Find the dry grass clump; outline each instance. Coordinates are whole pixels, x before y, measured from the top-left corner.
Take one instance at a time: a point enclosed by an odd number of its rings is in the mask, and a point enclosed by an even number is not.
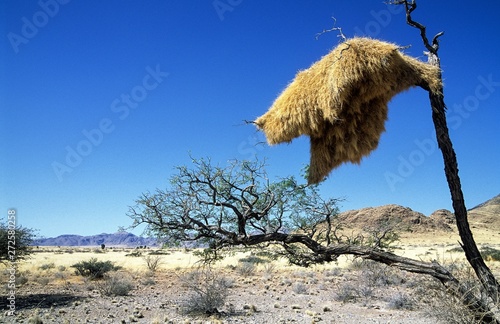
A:
[[[359,163],[361,159],[377,147],[381,133],[385,130],[385,122],[387,118],[387,104],[394,95],[413,86],[420,86],[434,92],[438,92],[441,86],[440,69],[401,53],[397,45],[368,38],[352,38],[344,42],[309,68],[298,73],[294,79],[275,101],[267,113],[255,120],[255,124],[264,131],[269,145],[287,142],[301,135],[310,136],[311,156],[308,183],[317,183],[323,180],[332,169],[345,162]]]
[[[43,320],[39,313],[39,309],[35,309],[34,313],[30,318],[29,316],[28,323],[31,324],[43,324]]]
[[[407,310],[411,310],[414,308],[414,304],[413,300],[405,293],[399,292],[389,297],[388,304],[390,309]]]
[[[239,262],[238,266],[236,268],[237,271],[241,276],[246,277],[252,276],[255,274],[256,270],[256,266],[254,263],[248,262]]]
[[[97,288],[103,295],[108,296],[124,296],[128,295],[130,291],[134,289],[134,284],[132,280],[129,276],[125,275],[122,273],[115,273],[111,274],[107,274],[104,276],[104,280],[97,282],[96,283]]]
[[[221,273],[208,269],[201,269],[186,274],[180,279],[184,286],[188,289],[186,298],[181,301],[181,309],[183,313],[196,315],[205,314],[205,315],[218,314],[221,307],[223,307],[229,294],[229,290],[232,285],[232,281],[225,277]]]
[[[359,291],[358,286],[354,284],[349,282],[345,282],[337,287],[334,297],[335,300],[344,303],[349,302],[353,302],[357,300],[361,297]]]
[[[144,260],[146,264],[147,268],[150,272],[156,272],[163,263],[163,258],[161,255],[157,254],[152,254],[154,255],[148,255],[144,257]]]
[[[414,290],[418,298],[426,301],[427,306],[425,309],[427,316],[436,320],[440,323],[459,324],[476,324],[489,322],[488,315],[483,310],[475,309],[472,304],[468,304],[464,301],[473,294],[477,299],[487,298],[482,291],[482,285],[477,279],[473,270],[467,262],[463,260],[452,260],[440,260],[439,262],[445,266],[460,282],[464,289],[463,295],[457,295],[456,292],[450,291],[436,281],[430,281],[429,278],[422,278],[422,280]]]

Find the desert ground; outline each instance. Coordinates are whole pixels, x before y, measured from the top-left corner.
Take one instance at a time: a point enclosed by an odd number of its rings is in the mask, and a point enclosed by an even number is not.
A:
[[[0,304],[3,311],[0,317],[1,323],[441,323],[452,322],[451,317],[465,318],[456,302],[445,293],[441,284],[430,277],[403,272],[371,261],[342,257],[334,263],[306,268],[293,266],[280,259],[272,261],[262,257],[255,251],[236,250],[234,254],[211,267],[210,271],[200,266],[193,250],[183,249],[168,250],[109,247],[103,251],[98,247],[38,247],[29,260],[19,263],[16,275],[15,316],[8,316],[8,300],[4,296]],[[459,247],[457,233],[433,233],[407,233],[393,246],[396,254],[423,260],[434,260],[447,265],[462,277],[472,276]],[[77,275],[72,265],[91,258],[111,262],[122,268],[111,272],[118,283],[125,282],[129,284],[123,296],[106,293],[105,279],[93,280]],[[210,292],[228,295],[221,308],[204,314],[190,312],[196,299],[196,292],[212,282],[224,282],[224,289],[216,285],[208,287]],[[499,234],[483,229],[476,234],[478,245],[500,250]],[[150,254],[161,262],[154,271],[147,267],[146,258]],[[8,268],[2,270],[3,294],[7,297]],[[488,264],[498,278],[500,274],[500,261],[489,261]]]

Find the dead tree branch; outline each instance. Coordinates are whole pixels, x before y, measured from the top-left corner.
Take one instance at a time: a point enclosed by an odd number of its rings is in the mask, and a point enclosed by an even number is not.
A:
[[[324,34],[329,32],[338,31],[339,35],[336,36],[342,38],[342,41],[346,41],[347,39],[345,35],[343,34],[342,29],[341,27],[335,27],[336,23],[336,18],[334,17],[331,18],[335,21],[334,22],[333,27],[327,30],[323,30],[322,32],[316,34],[315,38],[318,40],[320,36]]]

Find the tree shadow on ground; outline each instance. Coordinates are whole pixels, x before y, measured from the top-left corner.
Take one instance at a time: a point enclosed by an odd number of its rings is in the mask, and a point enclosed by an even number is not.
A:
[[[15,301],[15,307],[16,311],[24,309],[43,308],[58,307],[62,307],[70,305],[73,302],[84,299],[84,297],[67,294],[29,294],[31,295],[20,296],[16,296]],[[2,298],[0,301],[0,309],[4,310],[8,310],[11,301],[6,298]]]

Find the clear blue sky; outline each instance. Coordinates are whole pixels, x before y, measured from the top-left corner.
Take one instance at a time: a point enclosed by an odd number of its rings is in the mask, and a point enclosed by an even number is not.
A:
[[[262,115],[299,70],[307,68],[338,44],[337,33],[328,33],[315,40],[316,33],[331,27],[333,15],[346,36],[369,36],[411,47],[404,52],[425,59],[418,31],[406,25],[401,8],[389,7],[381,1],[251,1],[247,0],[193,1],[99,1],[57,0],[25,1],[9,0],[0,3],[0,23],[2,29],[0,103],[0,212],[5,221],[8,208],[17,208],[18,223],[39,230],[39,234],[47,237],[68,234],[88,235],[114,231],[131,223],[125,212],[142,192],[165,187],[176,166],[190,163],[189,153],[196,157],[210,157],[219,164],[231,159],[267,158],[271,177],[297,174],[309,160],[308,138],[300,138],[289,144],[270,147],[254,143],[264,141],[264,135],[242,122]],[[440,53],[445,81],[445,93],[452,139],[456,149],[466,202],[470,208],[500,193],[499,151],[500,95],[500,51],[498,15],[500,2],[447,1],[420,1],[413,17],[428,26],[429,36],[443,30]],[[451,209],[450,197],[444,175],[441,154],[436,147],[427,93],[417,88],[396,96],[389,104],[389,119],[378,149],[359,165],[345,165],[334,171],[321,188],[326,195],[346,198],[341,210],[395,203],[429,214],[439,208]]]

